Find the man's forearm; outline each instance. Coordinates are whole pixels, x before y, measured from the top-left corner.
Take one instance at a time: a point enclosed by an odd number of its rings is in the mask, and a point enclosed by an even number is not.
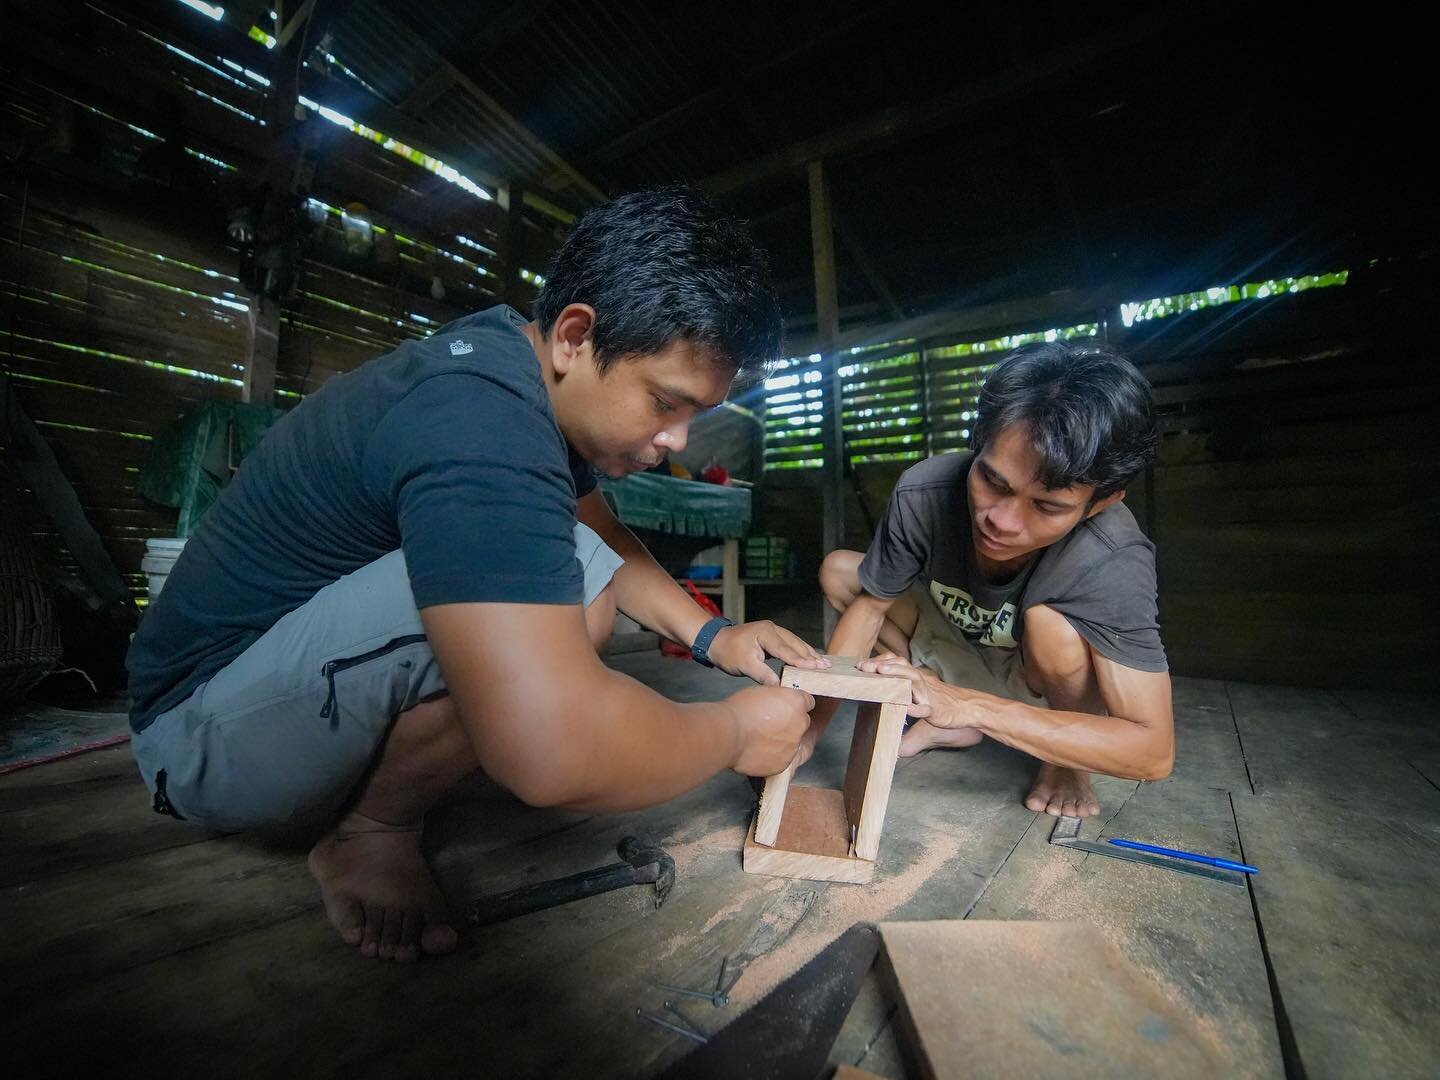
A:
[[[1167,734],[1169,728],[1115,716],[1053,710],[1029,705],[981,692],[951,687],[932,681],[932,709],[937,705],[948,713],[946,726],[972,726],[995,739],[1055,765],[1134,779],[1158,779],[1168,775],[1173,761],[1173,737]],[[935,690],[940,688],[941,701],[936,701]]]
[[[618,609],[648,628],[685,645],[690,645],[701,628],[710,617],[658,563],[650,553],[628,529],[620,527],[603,539],[625,562],[616,573],[612,584]]]
[[[860,660],[870,656],[885,620],[889,604],[867,596],[857,598],[841,615],[826,650],[827,654]]]
[[[577,704],[575,718],[555,740],[546,778],[535,802],[598,813],[622,811],[658,804],[690,790],[733,763],[739,751],[739,727],[734,712],[724,701],[687,704],[671,702],[634,680],[617,672],[605,671],[601,684],[588,687],[584,705]]]

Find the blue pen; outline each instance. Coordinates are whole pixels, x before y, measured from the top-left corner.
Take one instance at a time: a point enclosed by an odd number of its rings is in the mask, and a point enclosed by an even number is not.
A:
[[[1249,874],[1258,873],[1258,869],[1249,865],[1220,858],[1197,854],[1128,840],[1110,838],[1108,843],[1124,848],[1133,849],[1204,864],[1223,869]]]

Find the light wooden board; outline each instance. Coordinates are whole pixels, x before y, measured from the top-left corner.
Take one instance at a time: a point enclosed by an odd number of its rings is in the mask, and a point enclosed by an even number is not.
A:
[[[966,921],[881,923],[881,967],[898,1005],[903,1041],[920,1075],[926,1078],[1074,1075],[1206,1077],[1223,1074],[1228,1063],[1201,1029],[1200,1018],[1189,1013],[1092,926],[1080,923]]]
[[[877,857],[906,715],[906,705],[863,703],[858,707],[843,792],[846,819],[855,829],[854,854],[863,859],[873,860]]]
[[[793,761],[781,772],[765,779],[757,810],[755,826],[752,830],[752,837],[756,843],[766,846],[773,846],[779,833],[797,764]]]
[[[748,873],[840,882],[867,883],[872,880],[875,863],[871,860],[850,855],[850,831],[841,791],[795,785],[790,788],[786,809],[774,846],[761,845],[755,841],[755,827],[753,823],[743,850],[743,868]]]
[[[781,685],[802,689],[818,697],[829,697],[848,700],[887,703],[909,704],[911,700],[911,682],[907,679],[860,671],[855,667],[855,659],[828,655],[832,667],[823,670],[805,669],[786,666],[781,673]]]

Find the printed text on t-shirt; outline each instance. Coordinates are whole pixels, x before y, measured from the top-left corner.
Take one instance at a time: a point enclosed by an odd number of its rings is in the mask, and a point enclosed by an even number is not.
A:
[[[980,607],[969,592],[931,580],[929,593],[940,609],[967,639],[978,644],[1003,648],[1015,648],[1017,643],[1013,635],[1016,612],[1015,604],[1008,601],[995,610]]]

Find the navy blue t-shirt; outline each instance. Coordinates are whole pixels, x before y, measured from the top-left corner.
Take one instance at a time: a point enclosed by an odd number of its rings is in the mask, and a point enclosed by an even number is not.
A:
[[[580,603],[584,577],[574,547],[575,501],[595,487],[593,472],[569,450],[556,424],[523,316],[503,305],[457,320],[423,341],[409,343],[327,383],[272,428],[205,516],[170,573],[162,599],[146,615],[129,651],[131,723],[136,732],[185,699],[287,614],[327,585],[398,548],[404,551],[417,607],[458,602]]]

